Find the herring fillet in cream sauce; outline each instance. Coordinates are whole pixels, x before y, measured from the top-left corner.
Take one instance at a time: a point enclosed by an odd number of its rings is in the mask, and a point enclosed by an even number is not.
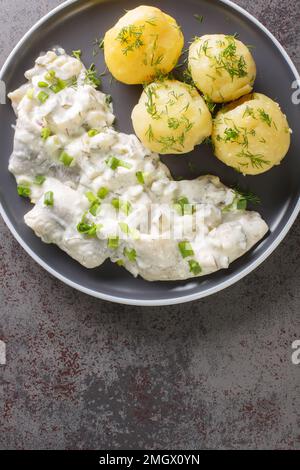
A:
[[[165,165],[160,162],[159,156],[146,149],[135,136],[116,132],[113,128],[114,117],[111,103],[107,96],[96,89],[81,61],[68,55],[61,49],[38,58],[33,69],[26,72],[27,83],[9,95],[17,117],[13,152],[10,159],[9,169],[15,176],[18,186],[29,195],[34,206],[25,216],[25,222],[44,242],[56,244],[69,255],[87,268],[99,267],[107,258],[122,265],[135,276],[139,275],[148,281],[165,280],[179,280],[208,274],[223,268],[252,248],[269,229],[258,213],[244,210],[235,191],[225,186],[214,176],[204,176],[192,181],[174,181]],[[145,218],[150,221],[151,231],[144,227]]]

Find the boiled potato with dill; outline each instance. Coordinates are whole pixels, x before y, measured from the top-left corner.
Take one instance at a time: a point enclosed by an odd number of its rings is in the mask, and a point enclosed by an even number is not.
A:
[[[221,34],[216,35],[206,35],[195,39],[189,49],[189,68],[194,82],[198,89],[213,102],[218,103],[233,101],[252,91],[254,82],[256,77],[256,66],[251,53],[246,45],[245,45],[234,36],[228,36]]]
[[[212,138],[215,154],[218,158],[227,165],[232,167],[243,174],[254,175],[266,172],[274,166],[279,164],[287,153],[290,145],[290,131],[288,122],[286,117],[282,112],[278,104],[268,97],[259,93],[254,93],[244,97],[222,109],[216,116],[214,122]]]
[[[205,102],[194,87],[178,81],[165,79],[165,80],[155,82],[145,87],[138,104],[134,108],[132,114],[132,120],[134,129],[137,135],[144,145],[152,151],[162,154],[168,154],[173,153],[178,154],[190,152],[194,149],[195,145],[200,144],[203,140],[211,135],[212,129],[212,117]]]
[[[179,26],[174,19],[157,8],[148,6],[141,6],[129,11],[105,34],[104,41],[104,53],[107,66],[113,76],[118,80],[127,84],[140,84],[149,82],[153,80],[155,76],[169,73],[176,65],[184,44],[184,38]]]

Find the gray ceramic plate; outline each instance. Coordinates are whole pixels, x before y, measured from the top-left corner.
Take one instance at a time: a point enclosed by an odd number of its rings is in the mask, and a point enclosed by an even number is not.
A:
[[[294,132],[291,149],[283,164],[267,173],[256,177],[243,177],[219,162],[213,157],[209,148],[203,145],[187,156],[169,156],[164,158],[165,163],[169,166],[174,176],[190,179],[206,173],[217,174],[226,185],[238,184],[245,189],[250,189],[260,197],[262,202],[259,210],[271,228],[267,237],[249,253],[231,265],[229,269],[221,271],[211,276],[183,282],[163,282],[149,283],[139,278],[135,279],[125,271],[109,262],[97,269],[91,271],[82,267],[54,246],[43,244],[23,222],[23,216],[29,209],[29,204],[17,196],[15,180],[6,170],[13,143],[13,125],[16,119],[9,104],[0,106],[1,125],[0,129],[1,157],[0,185],[1,191],[1,212],[8,226],[18,241],[33,258],[50,273],[71,286],[96,297],[121,303],[140,305],[165,305],[195,300],[218,291],[234,283],[254,269],[277,247],[293,223],[300,209],[300,166],[299,162],[300,146],[300,133]],[[296,131],[300,121],[300,107],[292,104],[292,84],[299,76],[289,57],[273,36],[249,14],[229,1],[221,0],[186,0],[181,2],[172,0],[154,1],[149,4],[160,7],[176,18],[181,25],[187,42],[196,35],[211,33],[239,34],[242,41],[254,46],[254,54],[258,69],[258,74],[255,89],[277,100],[288,117],[291,127]],[[64,3],[50,13],[31,29],[13,51],[2,70],[1,77],[5,82],[8,91],[15,89],[23,82],[24,71],[31,67],[34,60],[41,52],[60,44],[69,52],[75,49],[82,49],[84,62],[88,64],[95,61],[100,72],[105,68],[101,52],[95,59],[92,52],[94,39],[103,36],[105,32],[126,10],[138,6],[141,2],[137,0],[98,1],[94,0],[72,0]],[[113,96],[118,129],[124,132],[132,132],[130,116],[132,108],[137,101],[141,91],[140,87],[111,83],[109,76],[103,79],[103,90]],[[194,18],[194,14],[203,15],[204,19],[202,25]],[[193,172],[190,167],[198,169]]]

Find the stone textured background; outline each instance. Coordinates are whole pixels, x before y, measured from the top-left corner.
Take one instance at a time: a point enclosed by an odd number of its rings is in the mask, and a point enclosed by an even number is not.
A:
[[[115,305],[94,299],[73,290],[57,281],[35,264],[11,236],[4,224],[0,219],[0,338],[7,343],[7,367],[0,366],[0,449],[129,449],[280,448],[300,449],[300,367],[291,363],[291,342],[300,338],[300,219],[278,249],[259,269],[233,287],[212,297],[186,305],[160,308],[141,308]],[[262,21],[284,45],[296,64],[300,68],[299,0],[237,0],[240,4]],[[61,1],[57,0],[0,0],[0,59],[2,63],[14,45],[34,22]]]

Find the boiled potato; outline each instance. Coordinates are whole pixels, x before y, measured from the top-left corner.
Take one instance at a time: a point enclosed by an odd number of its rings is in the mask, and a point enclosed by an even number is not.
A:
[[[211,135],[212,129],[212,118],[205,102],[195,88],[181,82],[174,80],[165,80],[152,83],[145,88],[138,103],[133,110],[132,117],[133,126],[136,134],[145,146],[154,152],[162,154],[168,154],[173,153],[177,154],[186,153],[192,151],[195,145],[199,144],[207,137]]]
[[[174,68],[182,51],[184,40],[182,32],[174,19],[157,8],[148,6],[141,6],[127,12],[105,35],[104,42],[104,53],[107,66],[113,76],[118,80],[127,84],[140,84],[150,82],[159,74],[167,74]]]
[[[216,103],[221,103],[235,100],[246,94],[251,93],[256,76],[256,66],[253,58],[247,46],[238,40],[233,36],[228,36],[221,34],[216,35],[206,35],[195,39],[189,49],[189,68],[194,82],[198,89],[212,101]]]
[[[290,145],[290,131],[286,116],[282,112],[278,104],[271,99],[264,95],[259,93],[253,93],[242,98],[238,101],[229,105],[221,110],[217,115],[214,122],[212,138],[216,157],[227,165],[232,167],[244,174],[254,175],[266,172],[275,165],[278,165],[287,153]]]

